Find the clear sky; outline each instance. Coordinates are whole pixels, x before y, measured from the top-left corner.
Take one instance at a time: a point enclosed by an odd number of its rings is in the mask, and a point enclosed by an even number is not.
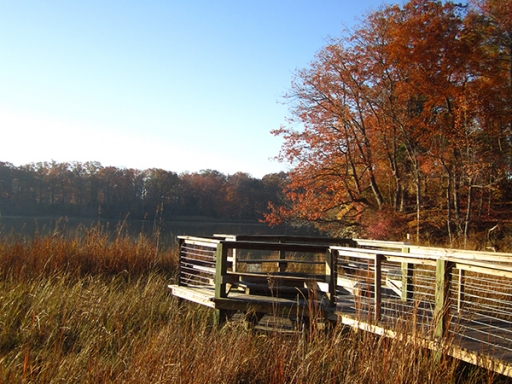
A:
[[[179,173],[213,169],[229,175],[241,170],[259,178],[269,173],[286,170],[287,166],[272,160],[281,147],[281,140],[269,132],[283,124],[289,111],[281,96],[288,90],[295,70],[306,67],[330,37],[340,37],[344,27],[351,27],[372,10],[392,1],[376,0],[186,0],[148,1],[118,0],[48,1],[2,0],[0,8],[0,160],[18,165],[42,161],[100,161],[102,165],[142,169],[161,168]]]

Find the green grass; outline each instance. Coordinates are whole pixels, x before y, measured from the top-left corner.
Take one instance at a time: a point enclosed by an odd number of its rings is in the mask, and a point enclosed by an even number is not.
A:
[[[132,238],[120,232],[113,238],[98,228],[84,228],[72,236],[56,233],[47,236],[28,239],[12,235],[0,239],[0,383],[394,383],[474,383],[507,381],[493,373],[461,363],[448,357],[435,359],[431,352],[416,345],[340,328],[329,331],[287,335],[276,332],[258,333],[239,323],[229,323],[220,328],[213,326],[212,313],[206,308],[178,301],[170,295],[167,285],[175,278],[177,249],[160,247],[157,236]]]

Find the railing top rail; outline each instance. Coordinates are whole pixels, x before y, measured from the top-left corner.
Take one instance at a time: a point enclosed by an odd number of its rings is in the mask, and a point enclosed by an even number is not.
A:
[[[298,252],[305,252],[316,253],[325,252],[331,247],[326,244],[315,244],[293,243],[284,243],[248,241],[244,241],[222,240],[221,243],[229,249],[261,250],[279,251]]]
[[[465,259],[483,261],[499,262],[512,263],[512,254],[504,253],[499,253],[482,251],[462,250],[448,248],[417,246],[406,246],[410,254],[427,254],[448,257],[454,257],[460,259]]]
[[[330,246],[330,249],[334,250],[343,255],[356,257],[363,258],[370,258],[376,255],[391,256],[400,257],[406,259],[428,259],[435,260],[440,258],[436,256],[432,256],[425,254],[414,254],[406,253],[398,251],[394,251],[383,249],[373,249],[357,248],[338,246]]]
[[[370,246],[377,247],[390,248],[394,248],[401,249],[401,248],[409,246],[408,242],[387,241],[381,240],[377,240],[357,239],[353,239],[353,240],[357,245],[362,246]]]
[[[496,275],[506,277],[512,277],[512,265],[506,265],[487,262],[481,262],[473,260],[465,260],[453,258],[446,258],[442,257],[441,259],[453,262],[461,269],[472,270],[486,274],[492,275]]]
[[[263,250],[277,251],[300,252],[318,253],[325,252],[329,249],[330,245],[323,243],[304,243],[278,242],[260,241],[227,239],[206,237],[184,236],[177,236],[177,238],[182,240],[187,244],[192,244],[212,247],[216,247],[219,243],[229,249]]]
[[[279,235],[248,235],[226,234],[214,234],[214,238],[222,238],[225,240],[248,241],[265,242],[278,242],[304,244],[328,244],[333,245],[350,244],[354,242],[354,240],[347,238],[334,238],[310,236],[301,236]]]
[[[454,257],[458,259],[466,259],[480,261],[488,261],[495,262],[512,263],[512,254],[483,251],[465,250],[437,247],[431,247],[412,245],[407,242],[386,241],[361,239],[354,239],[354,241],[358,246],[369,247],[374,247],[396,249],[406,249],[409,253],[426,257],[435,256],[450,257]]]
[[[184,240],[193,239],[198,239],[206,241],[214,242],[218,242],[222,239],[214,238],[216,237],[204,236],[199,236],[181,235],[177,235],[179,236],[175,236],[179,239],[186,239]]]
[[[402,259],[405,263],[409,260],[433,260],[431,261],[442,260],[449,261],[457,264],[461,266],[466,266],[466,269],[470,269],[474,267],[483,272],[492,274],[497,271],[512,273],[512,260],[509,260],[509,264],[500,264],[482,259],[466,257],[459,257],[455,252],[453,255],[439,254],[429,254],[427,249],[421,253],[408,253],[384,250],[380,249],[367,249],[344,247],[331,246],[330,248],[336,251],[341,255],[350,257],[371,259],[376,255],[381,255],[384,257],[392,257],[396,259]]]
[[[191,244],[204,246],[209,247],[215,247],[222,241],[219,239],[205,237],[185,236],[177,236],[178,239],[182,240],[187,244]]]

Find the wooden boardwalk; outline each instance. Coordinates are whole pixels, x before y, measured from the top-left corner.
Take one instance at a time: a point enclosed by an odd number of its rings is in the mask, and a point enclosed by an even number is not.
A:
[[[264,316],[270,315],[289,320],[292,324],[338,322],[348,326],[391,337],[411,338],[431,349],[438,349],[464,361],[491,369],[512,378],[512,255],[508,254],[464,251],[412,246],[405,243],[346,239],[306,238],[291,237],[217,235],[203,238],[178,236],[180,247],[180,267],[178,284],[168,285],[174,296],[212,308],[219,323],[236,313],[245,315],[256,324]]]

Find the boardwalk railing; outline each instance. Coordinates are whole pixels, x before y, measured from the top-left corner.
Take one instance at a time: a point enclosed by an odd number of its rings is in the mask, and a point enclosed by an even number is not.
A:
[[[512,372],[508,363],[512,361],[512,255],[411,246],[399,243],[394,244],[356,240],[359,248],[343,247],[330,247],[336,261],[337,284],[336,309],[341,321],[347,324],[380,333],[400,331],[442,344],[448,352],[458,358],[478,365],[493,364],[494,369],[510,376]]]
[[[303,238],[287,237],[278,237],[217,235],[210,238],[179,236],[180,258],[178,284],[171,287],[175,296],[202,304],[217,309],[216,315],[220,319],[225,318],[232,311],[259,310],[263,313],[275,312],[277,306],[281,313],[293,310],[301,312],[301,316],[308,316],[308,306],[313,295],[317,305],[323,311],[334,307],[335,287],[333,280],[334,272],[329,250],[330,244],[352,244],[352,240],[335,239],[327,240],[310,238],[306,244]]]
[[[273,313],[277,299],[283,297],[279,304],[283,308],[300,308],[305,317],[310,315],[306,310],[308,298],[313,293],[319,308],[327,318],[348,325],[388,336],[405,335],[423,340],[432,348],[440,348],[458,358],[472,363],[488,367],[512,377],[512,255],[412,246],[405,243],[362,240],[240,236],[217,235],[211,238],[179,237],[180,249],[180,274],[178,286],[171,286],[174,295],[217,309],[217,316],[224,316],[230,311],[246,311],[252,308],[262,313]],[[290,310],[279,312],[285,315],[292,314]]]

